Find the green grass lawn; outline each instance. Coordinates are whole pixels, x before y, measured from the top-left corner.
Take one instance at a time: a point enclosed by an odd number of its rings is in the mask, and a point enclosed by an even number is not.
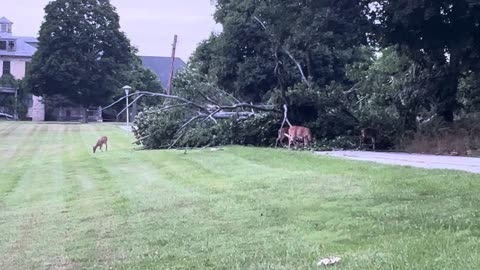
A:
[[[342,256],[342,262],[330,269],[480,269],[480,176],[461,172],[404,168],[320,157],[308,152],[238,147],[227,147],[222,151],[197,150],[186,153],[182,151],[133,151],[132,136],[113,125],[73,125],[0,122],[0,269],[285,269],[324,269],[316,265],[319,259],[332,255]],[[109,135],[109,151],[93,154],[91,147],[101,135]]]

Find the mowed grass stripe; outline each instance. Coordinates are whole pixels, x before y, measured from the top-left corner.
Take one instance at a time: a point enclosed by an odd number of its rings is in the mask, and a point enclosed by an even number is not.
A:
[[[30,167],[33,160],[33,153],[37,152],[40,146],[40,143],[42,139],[41,132],[46,130],[47,126],[30,125],[26,125],[18,129],[18,133],[23,135],[16,136],[15,134],[8,135],[17,139],[9,142],[7,147],[2,147],[3,152],[0,158],[0,183],[0,208],[5,195],[12,191],[23,176],[23,173]]]
[[[14,157],[21,157],[22,160],[24,156],[21,151],[31,151],[32,149],[24,145],[26,142],[29,146],[29,142],[33,139],[32,137],[35,133],[41,126],[35,125],[15,125],[15,127],[10,129],[9,133],[2,136],[2,144],[0,144],[0,150],[2,151],[2,155],[0,157],[0,168],[6,168],[15,165],[20,160]]]
[[[10,122],[0,121],[0,137],[6,138],[4,137],[6,137],[12,132],[19,127],[19,125],[13,122]]]
[[[51,260],[60,260],[64,262],[64,258],[58,255],[62,252],[62,243],[67,237],[64,214],[65,208],[61,195],[61,183],[64,177],[61,167],[49,172],[46,178],[44,172],[49,169],[44,166],[44,161],[54,163],[60,159],[54,155],[49,156],[44,154],[62,145],[57,142],[56,133],[62,133],[63,127],[58,130],[51,126],[43,125],[41,129],[45,133],[38,142],[39,148],[33,153],[29,153],[32,157],[29,167],[25,169],[21,178],[14,190],[4,198],[5,206],[3,213],[6,223],[1,225],[1,231],[6,232],[2,236],[8,245],[1,246],[4,256],[2,260],[2,269],[13,269],[8,265],[17,265],[17,269],[31,269],[41,267],[51,262],[45,260],[45,255]]]
[[[122,232],[121,227],[125,218],[119,202],[124,202],[124,198],[116,188],[116,179],[109,173],[101,159],[101,151],[93,156],[91,149],[92,141],[96,141],[96,133],[91,125],[78,125],[72,132],[73,134],[68,141],[69,153],[66,157],[65,167],[68,172],[68,196],[66,200],[69,210],[73,214],[72,219],[73,224],[83,224],[71,233],[72,240],[66,249],[72,261],[90,269],[96,267],[105,268],[117,261],[122,260],[123,256],[117,249],[115,245],[111,245],[110,241]]]

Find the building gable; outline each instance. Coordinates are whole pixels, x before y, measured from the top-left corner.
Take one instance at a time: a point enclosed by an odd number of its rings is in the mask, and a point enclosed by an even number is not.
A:
[[[142,63],[144,67],[149,69],[157,75],[161,82],[162,86],[165,90],[168,86],[170,75],[172,58],[170,57],[143,56],[140,56]],[[186,67],[186,63],[181,59],[177,57],[175,60],[174,71],[175,73],[182,69]]]

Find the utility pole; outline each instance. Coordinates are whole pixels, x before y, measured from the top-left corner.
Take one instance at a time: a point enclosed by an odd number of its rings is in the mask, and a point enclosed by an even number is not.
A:
[[[177,41],[177,35],[174,35],[174,39],[172,51],[172,55],[171,70],[168,86],[167,93],[169,95],[173,94],[172,93],[173,86],[173,82],[175,63],[175,57]]]

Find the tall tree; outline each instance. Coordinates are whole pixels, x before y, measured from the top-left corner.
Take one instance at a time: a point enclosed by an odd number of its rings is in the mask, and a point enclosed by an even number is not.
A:
[[[438,115],[448,122],[453,122],[455,112],[459,107],[457,96],[459,81],[464,75],[472,71],[478,71],[480,67],[480,2],[476,0],[420,0],[416,1],[404,0],[385,0],[381,1],[371,1],[372,10],[376,12],[376,16],[371,17],[382,31],[380,36],[383,45],[398,44],[401,51],[408,54],[425,68],[430,70],[434,89],[432,94]]]
[[[41,27],[39,39],[39,47],[33,58],[30,72],[27,78],[28,84],[34,94],[39,95],[52,95],[59,94],[73,102],[86,108],[91,105],[105,105],[126,80],[129,71],[135,68],[134,54],[135,50],[131,45],[124,33],[120,31],[119,17],[109,0],[57,0],[49,3],[45,8],[45,20]]]
[[[257,102],[270,99],[281,105],[286,101],[291,105],[291,112],[296,122],[303,123],[321,118],[326,113],[331,111],[327,106],[337,107],[346,100],[331,92],[343,88],[351,88],[351,83],[345,75],[347,65],[359,60],[361,46],[367,43],[368,20],[364,13],[363,2],[356,0],[274,0],[270,1],[256,0],[218,0],[215,20],[223,26],[223,32],[210,38],[198,48],[192,60],[198,64],[200,71],[213,77],[220,87],[246,100]],[[299,84],[305,83],[307,76],[310,87],[305,88]],[[282,94],[280,100],[277,89],[281,89]],[[344,113],[343,108],[337,111]]]

